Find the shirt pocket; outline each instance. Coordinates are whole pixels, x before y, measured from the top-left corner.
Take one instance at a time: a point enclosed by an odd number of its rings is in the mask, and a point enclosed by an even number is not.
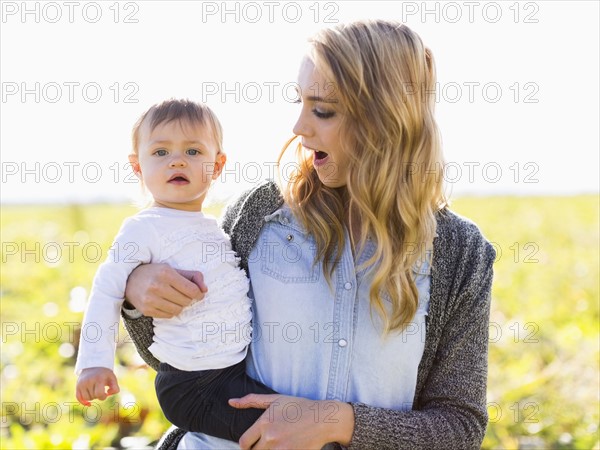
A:
[[[314,264],[316,247],[313,238],[305,234],[286,217],[280,217],[265,224],[260,243],[260,265],[262,273],[284,283],[315,283],[320,280],[321,272],[321,263]]]

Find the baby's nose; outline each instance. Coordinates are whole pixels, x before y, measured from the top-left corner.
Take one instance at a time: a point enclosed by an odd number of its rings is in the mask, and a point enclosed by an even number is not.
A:
[[[180,157],[175,157],[171,159],[170,164],[171,167],[182,167],[186,164],[184,159]]]

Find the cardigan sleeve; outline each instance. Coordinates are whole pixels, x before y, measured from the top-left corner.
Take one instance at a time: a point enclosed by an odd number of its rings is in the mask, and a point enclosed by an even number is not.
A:
[[[121,310],[121,314],[124,321],[124,325],[138,352],[144,362],[157,371],[160,363],[152,354],[148,349],[153,342],[154,331],[152,318],[147,316],[142,315],[136,309],[128,309],[124,304]]]
[[[236,219],[238,219],[240,210],[241,210],[243,205],[251,194],[251,190],[246,190],[234,203],[227,206],[221,222],[221,226],[224,231],[229,235],[232,231],[233,228],[236,223]]]
[[[396,449],[400,448],[429,449],[480,448],[488,422],[486,402],[489,313],[495,249],[477,232],[470,234],[471,239],[461,245],[466,249],[459,261],[452,265],[450,281],[445,288],[449,293],[449,299],[443,313],[443,326],[433,362],[422,389],[411,411],[401,411],[372,407],[359,403],[352,403],[355,416],[355,427],[350,449]]]

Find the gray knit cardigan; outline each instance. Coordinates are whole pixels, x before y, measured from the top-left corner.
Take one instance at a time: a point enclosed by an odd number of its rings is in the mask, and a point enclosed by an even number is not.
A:
[[[437,213],[437,236],[434,240],[429,311],[426,317],[426,338],[424,352],[419,366],[413,408],[409,411],[399,411],[375,407],[360,403],[351,403],[355,417],[355,427],[349,449],[435,449],[480,448],[487,424],[486,393],[489,313],[495,251],[473,223],[448,210],[444,210]],[[269,182],[248,191],[226,210],[222,226],[231,239],[233,248],[241,258],[241,266],[247,271],[248,258],[264,222],[264,217],[279,208],[284,202],[275,183]],[[123,310],[125,325],[143,359],[156,370],[159,363],[147,349],[152,342],[153,329],[151,319],[130,310]],[[159,449],[175,449],[185,431],[172,427],[159,443]]]

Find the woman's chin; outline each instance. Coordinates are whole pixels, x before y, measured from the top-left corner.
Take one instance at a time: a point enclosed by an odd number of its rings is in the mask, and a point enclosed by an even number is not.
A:
[[[346,186],[346,182],[337,179],[333,179],[330,177],[323,177],[319,176],[319,180],[320,180],[322,184],[329,188],[340,188]]]

